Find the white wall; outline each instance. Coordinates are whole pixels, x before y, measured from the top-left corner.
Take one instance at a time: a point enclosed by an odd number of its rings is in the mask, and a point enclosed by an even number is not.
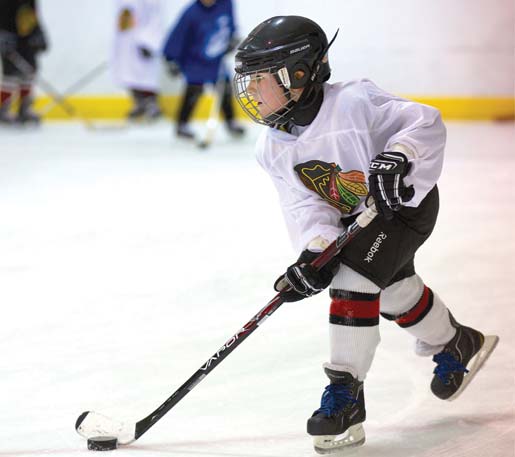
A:
[[[243,36],[262,20],[275,15],[295,14],[310,17],[323,27],[329,38],[340,28],[340,33],[330,52],[330,60],[333,71],[333,81],[364,77],[370,78],[385,89],[402,94],[435,96],[514,96],[514,45],[515,9],[513,0],[283,0],[234,0],[240,32]],[[61,90],[109,56],[114,24],[114,2],[110,0],[40,0],[40,12],[52,44],[51,51],[42,57],[42,76]],[[110,74],[105,72],[81,93],[100,94],[123,93],[111,83]],[[179,13],[191,1],[181,0],[162,0],[166,6],[165,23],[171,26]],[[177,91],[181,83],[164,78],[164,87],[171,92]]]

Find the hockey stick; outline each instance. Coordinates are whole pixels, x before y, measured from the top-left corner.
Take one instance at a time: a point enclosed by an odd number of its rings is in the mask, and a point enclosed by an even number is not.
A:
[[[45,93],[71,117],[77,119],[83,123],[88,129],[93,130],[112,129],[124,128],[126,124],[111,124],[104,126],[100,126],[94,123],[89,119],[79,114],[75,108],[54,88],[52,84],[47,81],[39,75],[38,75],[35,82]],[[12,51],[7,56],[7,57],[19,71],[25,75],[30,75],[35,73],[34,69],[17,51]]]
[[[224,89],[226,84],[225,77],[225,69],[224,60],[222,59],[218,70],[217,81],[212,86],[212,95],[213,99],[206,123],[206,129],[202,140],[198,142],[198,147],[204,149],[209,147],[213,142],[219,122],[220,112]]]
[[[52,98],[52,102],[44,106],[42,110],[37,113],[43,116],[49,112],[54,106],[58,105],[60,101],[65,99],[72,95],[83,88],[95,79],[107,69],[108,63],[107,61],[103,61],[92,69],[87,73],[63,91],[63,94],[61,95],[59,100],[53,99]]]
[[[142,436],[191,391],[270,316],[284,303],[278,293],[274,298],[237,332],[180,387],[163,403],[155,410],[146,417],[135,423],[127,423],[116,421],[93,411],[84,411],[78,418],[75,426],[77,433],[87,439],[102,437],[108,437],[117,443],[124,445],[130,444]],[[374,219],[377,214],[374,204],[359,215],[355,221],[313,261],[312,265],[319,269],[329,262],[336,255],[365,227]]]
[[[78,117],[75,108],[68,103],[58,92],[52,85],[38,75],[36,78],[36,83],[40,86],[42,90],[50,96],[55,103],[62,107],[65,112],[72,117]],[[35,76],[35,70],[32,65],[25,60],[17,51],[12,51],[6,56],[11,62],[23,75],[28,76],[34,74]]]

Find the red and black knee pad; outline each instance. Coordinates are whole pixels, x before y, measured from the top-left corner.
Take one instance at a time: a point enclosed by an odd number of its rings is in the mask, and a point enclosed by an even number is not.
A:
[[[366,293],[349,291],[337,289],[330,289],[331,302],[330,313],[330,323],[338,325],[360,327],[369,327],[378,325],[380,312],[379,311],[379,293]]]
[[[385,313],[381,313],[381,316],[386,319],[391,321],[395,321],[400,327],[405,328],[413,326],[423,320],[425,316],[429,313],[433,306],[434,298],[432,290],[424,285],[422,295],[415,305],[407,311],[397,316]]]

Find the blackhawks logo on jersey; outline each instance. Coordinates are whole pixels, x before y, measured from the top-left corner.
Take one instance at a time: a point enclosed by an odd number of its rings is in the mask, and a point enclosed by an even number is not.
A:
[[[295,166],[294,169],[305,186],[318,194],[325,200],[333,206],[337,208],[343,213],[351,213],[355,207],[359,205],[361,198],[366,196],[368,192],[364,173],[359,171],[353,170],[345,172],[335,163],[328,163],[316,160],[312,160]]]

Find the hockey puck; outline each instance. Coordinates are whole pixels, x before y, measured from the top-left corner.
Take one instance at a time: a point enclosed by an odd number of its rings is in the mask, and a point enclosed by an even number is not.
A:
[[[99,437],[95,437],[87,439],[88,450],[102,451],[114,450],[118,448],[117,447],[118,441],[116,437],[108,436],[100,436]]]

